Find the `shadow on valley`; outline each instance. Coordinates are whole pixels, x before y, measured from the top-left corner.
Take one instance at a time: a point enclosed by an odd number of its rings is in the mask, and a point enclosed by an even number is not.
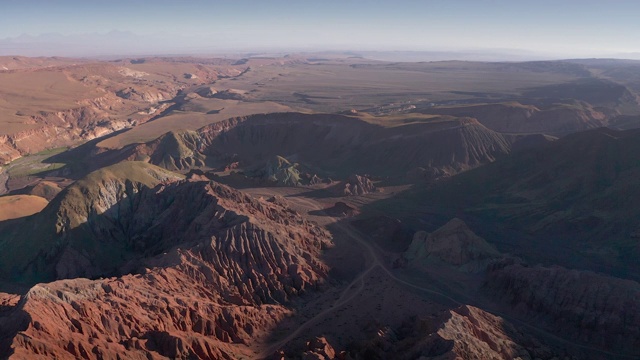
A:
[[[26,330],[31,320],[29,314],[22,310],[17,306],[0,307],[0,358],[6,359],[14,355],[13,343],[20,332]]]
[[[591,270],[623,278],[640,279],[640,265],[636,260],[640,253],[637,240],[640,233],[640,213],[635,201],[640,195],[636,180],[640,175],[640,150],[637,130],[623,131],[597,129],[568,136],[544,147],[516,152],[491,164],[439,181],[429,186],[414,188],[397,196],[364,206],[363,213],[384,213],[400,219],[415,228],[430,231],[439,226],[443,218],[459,217],[472,227],[478,234],[497,246],[501,251],[517,255],[532,263],[557,264],[571,268]]]
[[[47,176],[58,176],[62,175],[75,180],[81,178],[89,173],[107,165],[113,164],[123,160],[116,151],[108,151],[103,155],[98,154],[99,149],[96,145],[101,142],[121,134],[131,129],[123,129],[86,142],[78,146],[61,153],[52,156],[44,160],[43,163],[48,163],[52,164],[61,163],[66,165],[62,168],[51,171],[46,171],[36,175]],[[101,160],[96,162],[96,158]]]

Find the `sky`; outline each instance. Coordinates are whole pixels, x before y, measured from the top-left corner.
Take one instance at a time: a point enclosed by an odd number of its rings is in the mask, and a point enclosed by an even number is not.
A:
[[[285,1],[281,0],[164,0],[150,1],[126,0],[0,0],[0,55],[15,52],[40,52],[44,55],[94,55],[107,52],[208,53],[224,51],[296,50],[301,51],[333,50],[376,51],[470,51],[519,52],[561,57],[585,57],[640,56],[640,1],[614,0],[539,0],[535,1],[461,0],[314,0]]]

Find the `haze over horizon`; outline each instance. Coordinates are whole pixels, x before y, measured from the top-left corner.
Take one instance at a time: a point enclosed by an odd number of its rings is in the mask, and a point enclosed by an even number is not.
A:
[[[156,2],[115,0],[107,2],[79,1],[7,0],[0,15],[0,55],[57,56],[145,55],[174,53],[187,54],[208,54],[225,52],[272,51],[397,51],[466,53],[459,56],[477,56],[490,54],[507,59],[590,57],[640,58],[640,25],[634,16],[640,12],[640,3],[624,0],[609,4],[598,1],[539,1],[534,4],[502,1],[424,1],[406,0],[374,2],[370,1],[354,1],[294,2],[279,0],[266,2],[243,0],[233,2],[192,0],[178,1],[161,0]]]

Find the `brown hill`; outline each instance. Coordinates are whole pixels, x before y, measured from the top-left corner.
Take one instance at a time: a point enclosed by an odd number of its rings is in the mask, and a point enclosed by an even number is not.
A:
[[[371,124],[356,118],[339,115],[290,113],[274,113],[227,120],[204,127],[195,132],[170,133],[147,144],[132,146],[119,151],[118,158],[143,159],[170,169],[184,169],[205,164],[209,166],[223,168],[232,159],[244,164],[259,163],[278,155],[345,178],[355,172],[383,176],[398,176],[418,167],[436,168],[443,174],[454,174],[492,161],[509,152],[513,139],[508,139],[471,119],[460,119],[411,124],[389,128]],[[113,153],[103,155],[114,157]]]
[[[483,271],[488,263],[500,257],[500,253],[491,245],[471,231],[461,219],[453,219],[431,234],[421,231],[416,232],[409,248],[404,254],[410,265],[417,267],[428,264],[438,266],[452,266],[465,271]]]
[[[62,190],[61,184],[54,182],[44,180],[46,181],[39,181],[34,185],[30,185],[16,191],[13,191],[12,194],[16,194],[33,195],[38,196],[44,198],[48,201],[50,201],[58,195]]]
[[[353,173],[343,184],[337,185],[342,188],[341,195],[363,195],[376,192],[378,190],[371,180],[366,176],[358,175]]]

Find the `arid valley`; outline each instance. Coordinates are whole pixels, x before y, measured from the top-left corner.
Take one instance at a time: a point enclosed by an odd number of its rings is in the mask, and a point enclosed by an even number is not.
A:
[[[640,359],[640,186],[640,61],[595,59],[513,62],[448,61],[393,62],[329,52],[234,57],[156,56],[109,59],[0,56],[0,358],[43,359],[629,359]]]

